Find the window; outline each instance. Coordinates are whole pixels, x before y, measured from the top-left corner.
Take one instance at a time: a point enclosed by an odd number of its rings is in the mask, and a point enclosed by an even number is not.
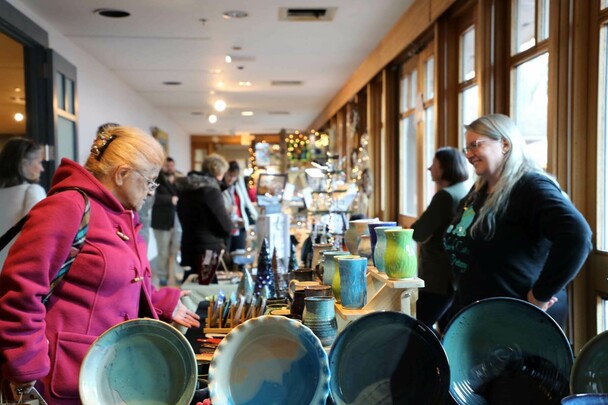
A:
[[[597,326],[597,332],[598,334],[608,330],[608,299],[604,295],[599,295],[597,301],[598,299],[598,308],[597,315],[598,313]]]
[[[458,81],[459,93],[459,128],[461,129],[463,137],[465,132],[464,125],[469,124],[479,116],[479,100],[478,89],[475,66],[475,26],[470,26],[460,35],[459,42],[459,77]]]
[[[512,55],[510,60],[511,70],[511,115],[528,144],[528,150],[539,165],[547,169],[548,149],[547,127],[548,115],[548,86],[549,64],[548,42],[549,30],[549,0],[512,0],[513,10],[511,48]]]
[[[422,100],[422,106],[424,109],[424,135],[423,158],[422,167],[425,169],[431,166],[436,149],[435,115],[434,106],[434,59],[432,56],[424,61],[424,96]],[[424,192],[424,197],[423,206],[427,207],[436,191],[435,183],[432,180],[430,171],[424,169],[424,178],[423,182]]]
[[[418,212],[417,173],[417,160],[416,139],[417,133],[415,120],[417,85],[418,80],[417,69],[414,68],[408,71],[403,70],[400,88],[401,92],[400,121],[400,138],[399,169],[400,181],[399,204],[399,211],[401,215],[417,216]]]

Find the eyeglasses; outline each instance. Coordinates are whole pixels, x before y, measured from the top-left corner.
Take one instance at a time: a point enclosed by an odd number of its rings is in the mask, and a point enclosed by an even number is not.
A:
[[[486,142],[499,142],[499,140],[491,139],[478,139],[474,141],[465,146],[462,150],[463,150],[464,154],[466,154],[470,152],[474,152],[479,148],[480,144],[482,144]]]
[[[150,179],[144,175],[140,172],[136,170],[134,170],[135,172],[141,176],[143,177],[146,182],[146,184],[150,192],[154,192],[159,186],[160,184],[155,181]]]

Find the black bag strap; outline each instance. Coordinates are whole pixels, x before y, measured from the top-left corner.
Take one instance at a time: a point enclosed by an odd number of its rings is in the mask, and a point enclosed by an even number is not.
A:
[[[85,207],[83,214],[78,230],[73,240],[69,255],[61,267],[59,271],[50,284],[50,290],[42,299],[43,304],[46,304],[48,300],[61,280],[65,277],[77,255],[84,245],[90,217],[90,203],[88,197],[84,191],[76,187],[66,187],[53,192],[55,193],[69,190],[73,190],[78,192],[84,197]],[[9,242],[21,231],[28,217],[28,214],[22,218],[0,238],[0,250],[4,249]]]

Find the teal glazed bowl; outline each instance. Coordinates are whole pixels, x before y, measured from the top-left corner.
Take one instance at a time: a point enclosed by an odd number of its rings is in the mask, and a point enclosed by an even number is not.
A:
[[[360,405],[425,404],[445,404],[449,397],[450,371],[447,358],[439,340],[431,330],[419,321],[402,313],[388,311],[370,313],[348,324],[335,340],[329,356],[331,375],[331,396],[336,405],[356,404]]]
[[[578,394],[569,396],[564,398],[561,402],[562,405],[608,405],[608,393],[603,394],[599,393],[589,393],[585,394]]]
[[[597,393],[605,393],[608,397],[608,330],[594,337],[585,344],[576,358],[573,366],[570,381],[571,392],[574,394]]]
[[[573,361],[573,355],[569,342],[561,329],[549,315],[532,304],[514,298],[491,298],[476,302],[463,309],[455,316],[447,327],[443,339],[443,344],[450,364],[451,376],[450,392],[455,401],[460,405],[503,404],[559,404],[562,398],[569,394],[569,376]]]
[[[215,351],[209,370],[209,385],[211,400],[214,405],[283,405],[324,405],[329,394],[329,369],[327,355],[320,341],[309,328],[299,322],[280,316],[264,315],[247,321],[233,329],[223,340]]]
[[[88,351],[81,366],[79,380],[79,391],[81,400],[84,405],[116,404],[138,404],[143,405],[166,404],[186,405],[190,403],[195,391],[197,382],[197,365],[194,351],[183,334],[167,323],[152,319],[136,319],[123,322],[109,329],[96,339]]]

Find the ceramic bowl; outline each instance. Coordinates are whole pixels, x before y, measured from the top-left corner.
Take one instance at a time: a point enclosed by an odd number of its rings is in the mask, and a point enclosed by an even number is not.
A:
[[[473,404],[502,403],[558,404],[561,399],[569,393],[568,380],[573,360],[572,352],[568,341],[562,330],[550,316],[535,306],[524,301],[511,298],[493,298],[475,302],[462,310],[455,316],[447,327],[443,339],[443,344],[449,360],[451,372],[451,381],[450,392],[457,403],[469,405]]]
[[[209,384],[211,400],[214,405],[238,404],[243,405],[263,404],[324,405],[329,393],[329,371],[327,355],[318,339],[309,328],[299,322],[280,316],[266,315],[248,320],[231,331],[217,348],[212,360],[209,372]]]
[[[608,393],[604,394],[596,393],[589,393],[585,394],[578,394],[569,396],[562,399],[561,404],[564,405],[608,405]]]
[[[331,375],[331,397],[337,405],[354,404],[443,404],[449,396],[450,371],[446,355],[436,335],[427,327],[417,320],[402,313],[386,311],[370,313],[348,324],[335,340],[329,356]]]
[[[194,352],[184,335],[167,323],[152,319],[136,319],[121,323],[111,328],[94,341],[87,353],[81,367],[79,379],[79,389],[81,401],[85,405],[135,403],[152,405],[160,403],[181,405],[190,403],[197,385],[197,365]]]
[[[593,393],[608,393],[608,330],[594,337],[585,344],[576,358],[572,369],[570,381],[571,392],[574,394]]]

